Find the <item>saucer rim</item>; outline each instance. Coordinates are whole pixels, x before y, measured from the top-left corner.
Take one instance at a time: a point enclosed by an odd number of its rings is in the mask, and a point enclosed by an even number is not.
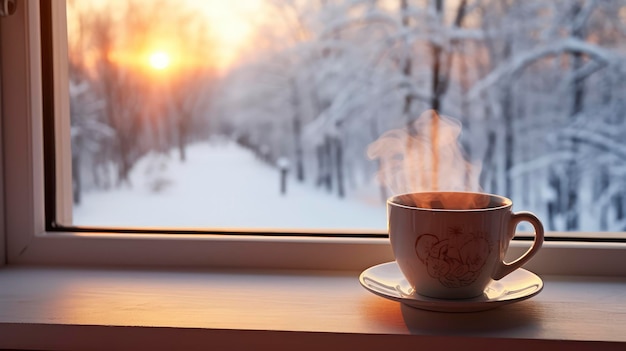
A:
[[[398,266],[396,261],[391,261],[372,266],[362,271],[359,277],[359,282],[363,288],[376,295],[394,301],[396,301],[408,306],[419,309],[438,312],[476,312],[493,309],[502,306],[522,301],[535,296],[543,290],[544,286],[544,282],[538,275],[533,272],[523,268],[519,268],[511,273],[522,271],[531,276],[537,281],[538,287],[524,295],[513,298],[505,299],[479,299],[475,298],[469,299],[440,299],[428,297],[413,293],[410,298],[394,296],[372,288],[365,283],[364,279],[369,272],[379,267],[391,265]],[[401,277],[399,282],[406,282],[405,278]],[[501,282],[507,278],[505,277],[497,282]],[[417,296],[418,298],[412,297]]]

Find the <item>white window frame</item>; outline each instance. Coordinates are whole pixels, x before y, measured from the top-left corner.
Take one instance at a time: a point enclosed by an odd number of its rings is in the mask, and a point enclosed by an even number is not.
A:
[[[293,237],[275,237],[248,235],[202,235],[47,232],[44,215],[44,183],[43,160],[41,69],[39,21],[39,2],[34,0],[18,0],[18,10],[12,17],[0,18],[2,117],[3,196],[4,214],[4,240],[0,240],[0,261],[11,265],[28,264],[51,265],[189,267],[221,267],[263,269],[278,268],[297,269],[360,270],[372,265],[393,260],[388,240],[379,238]],[[540,274],[606,275],[626,276],[626,243],[561,242],[547,242],[527,267]],[[68,161],[61,158],[59,187],[68,189]],[[529,246],[528,242],[514,241],[508,253],[512,256],[520,255]],[[68,119],[68,102],[60,98],[55,105],[56,112]],[[56,133],[69,135],[69,124],[57,120]],[[58,64],[54,69],[55,76],[60,78],[67,69]],[[69,136],[64,143],[56,145],[57,151],[69,149]],[[55,87],[61,92],[66,81],[56,78]],[[57,206],[64,207],[68,200],[57,200]],[[53,10],[53,15],[62,13],[62,6]],[[62,2],[52,1],[55,7]],[[62,38],[55,32],[55,38]]]

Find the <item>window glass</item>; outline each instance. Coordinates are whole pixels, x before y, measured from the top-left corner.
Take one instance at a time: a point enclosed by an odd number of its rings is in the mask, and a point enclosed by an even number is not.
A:
[[[385,199],[397,193],[430,190],[482,191],[511,197],[515,210],[533,210],[551,231],[626,231],[626,129],[624,97],[626,90],[626,1],[376,0],[201,0],[75,0],[67,2],[72,160],[73,222],[64,225],[119,227],[183,227],[225,229],[358,230],[373,232],[386,229]]]

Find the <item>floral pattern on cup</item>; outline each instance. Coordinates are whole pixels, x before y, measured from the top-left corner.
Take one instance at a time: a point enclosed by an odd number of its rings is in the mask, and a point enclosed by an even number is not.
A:
[[[434,278],[439,280],[442,285],[451,288],[463,287],[469,285],[475,281],[479,275],[491,251],[491,245],[484,234],[480,232],[474,232],[466,233],[460,228],[449,228],[448,233],[448,237],[441,239],[432,234],[426,233],[419,236],[416,241],[415,246],[416,253],[419,259],[426,265],[429,275]]]

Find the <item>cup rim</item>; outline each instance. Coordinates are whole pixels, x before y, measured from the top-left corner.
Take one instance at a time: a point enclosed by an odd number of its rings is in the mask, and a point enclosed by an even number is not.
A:
[[[427,191],[425,192],[410,192],[393,195],[387,199],[387,205],[406,209],[422,211],[437,212],[446,212],[450,213],[455,212],[477,212],[496,211],[512,207],[513,203],[510,199],[504,196],[489,193],[465,191]],[[421,207],[403,204],[393,201],[401,196],[414,195],[426,195],[428,194],[465,194],[486,196],[497,199],[502,203],[502,205],[493,207],[471,209],[445,209]]]

